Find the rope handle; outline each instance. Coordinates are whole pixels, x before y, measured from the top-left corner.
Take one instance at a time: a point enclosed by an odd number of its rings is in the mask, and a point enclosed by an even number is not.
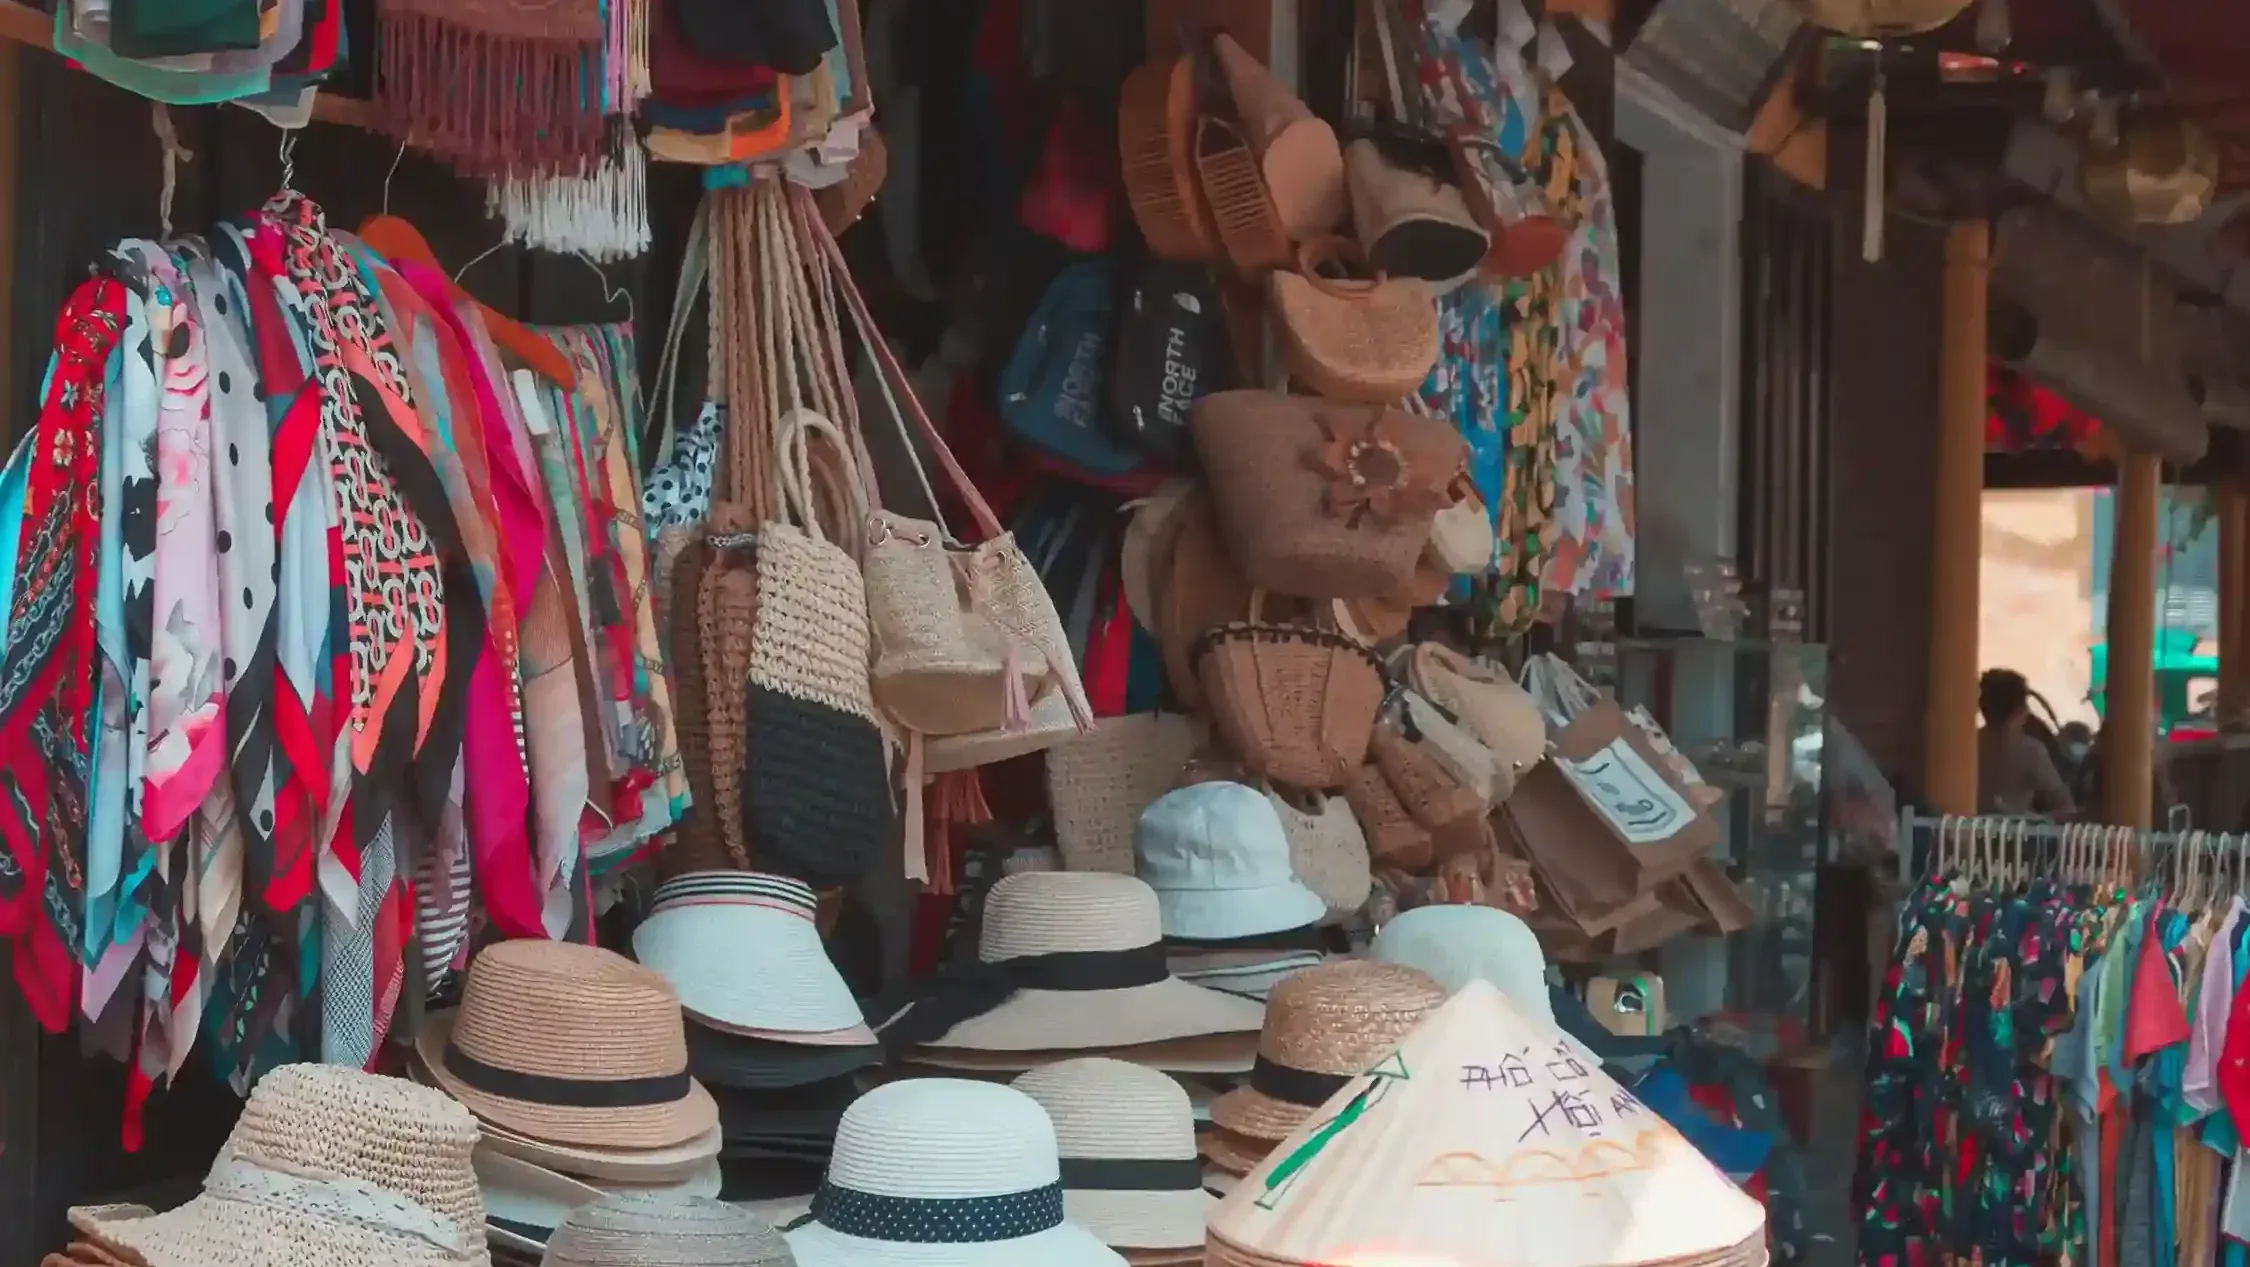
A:
[[[955,487],[981,533],[989,537],[998,537],[1005,531],[998,518],[959,463],[912,390],[911,383],[870,314],[864,298],[852,278],[835,237],[816,217],[812,222],[821,249],[860,334],[878,368],[878,378],[885,381],[885,397],[906,440],[909,458],[919,469],[920,456],[906,431],[905,418],[899,411],[901,401],[927,443],[930,450]],[[800,188],[792,188],[790,197],[809,204],[810,194]],[[889,389],[896,384],[896,396]]]
[[[1359,302],[1367,301],[1389,280],[1388,275],[1370,265],[1363,250],[1353,240],[1335,235],[1319,235],[1297,244],[1298,273],[1317,290],[1336,298]],[[1368,277],[1329,278],[1319,270],[1324,263],[1360,268],[1372,274]]]
[[[697,298],[704,291],[710,272],[710,197],[699,202],[687,239],[675,295],[656,372],[656,387],[643,449],[654,449],[658,464],[669,459],[674,437],[671,412],[676,406],[678,361]],[[716,374],[719,367],[714,364],[706,366],[707,377]]]

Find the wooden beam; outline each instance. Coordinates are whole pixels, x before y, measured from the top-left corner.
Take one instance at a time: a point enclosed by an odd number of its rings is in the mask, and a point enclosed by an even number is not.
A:
[[[2250,500],[2239,477],[2225,480],[2209,491],[2215,505],[2219,542],[2217,589],[2219,632],[2219,664],[2217,718],[2222,729],[2231,729],[2250,707],[2250,640],[2244,636],[2245,602],[2250,599],[2250,562],[2245,549],[2250,540]]]
[[[2154,667],[2159,504],[2162,490],[2161,458],[2153,452],[2128,453],[2122,467],[2114,504],[2114,551],[2108,592],[2106,694],[2102,734],[2103,820],[2114,825],[2146,829],[2153,826],[2153,792],[2156,728]]]
[[[1981,220],[1953,224],[1945,242],[1936,442],[1932,476],[1933,524],[1927,689],[1924,711],[1923,792],[1939,814],[1972,815],[1978,809],[1977,716],[1982,477],[1986,405],[1985,380],[1986,310],[1990,244],[1989,223]]]

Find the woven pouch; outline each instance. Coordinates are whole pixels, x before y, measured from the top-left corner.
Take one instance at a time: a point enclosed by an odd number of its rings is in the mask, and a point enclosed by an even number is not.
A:
[[[1258,161],[1240,125],[1207,114],[1198,121],[1195,142],[1195,160],[1200,188],[1209,204],[1228,262],[1244,277],[1258,277],[1290,262],[1290,242]]]
[[[1298,879],[1322,898],[1329,912],[1326,922],[1337,922],[1350,917],[1366,904],[1371,883],[1368,841],[1357,817],[1345,799],[1319,792],[1291,795],[1269,786],[1265,793],[1281,821],[1290,846],[1291,866]]]
[[[1253,775],[1302,789],[1338,788],[1362,765],[1386,688],[1380,663],[1367,648],[1339,633],[1302,626],[1260,623],[1264,595],[1253,595],[1250,619],[1210,629],[1197,640],[1193,658],[1208,712],[1217,732]]]
[[[1329,399],[1368,404],[1390,404],[1414,393],[1428,376],[1438,354],[1437,303],[1423,282],[1372,275],[1359,248],[1349,240],[1330,236],[1299,244],[1296,271],[1274,271],[1268,279],[1273,313],[1278,322],[1286,364],[1293,378]]]
[[[1455,779],[1431,750],[1393,725],[1377,726],[1369,744],[1369,753],[1412,818],[1431,833],[1433,855],[1440,861],[1472,852],[1484,841],[1485,804],[1478,795]]]
[[[1515,771],[1492,750],[1443,709],[1412,689],[1399,691],[1405,727],[1440,762],[1453,779],[1475,794],[1487,809],[1504,803],[1513,791],[1516,779]]]
[[[1363,829],[1373,868],[1417,874],[1430,867],[1435,855],[1430,831],[1415,820],[1380,769],[1370,763],[1353,772],[1344,786],[1344,796]]]
[[[1075,735],[1046,750],[1046,776],[1055,834],[1066,870],[1135,873],[1134,833],[1141,811],[1171,788],[1204,740],[1204,728],[1198,720],[1176,713],[1145,713],[1100,719],[1085,735]]]
[[[1435,512],[1449,503],[1468,454],[1464,440],[1444,422],[1378,406],[1352,405],[1253,389],[1216,393],[1199,401],[1190,422],[1229,551],[1245,578],[1260,588],[1309,598],[1353,600],[1389,596],[1407,589],[1428,540]]]

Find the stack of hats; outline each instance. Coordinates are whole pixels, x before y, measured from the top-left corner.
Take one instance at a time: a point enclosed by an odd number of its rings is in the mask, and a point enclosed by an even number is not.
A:
[[[1290,842],[1278,813],[1265,794],[1238,783],[1214,780],[1177,789],[1158,798],[1141,813],[1134,835],[1138,873],[1157,893],[1170,968],[1181,979],[1263,1002],[1276,981],[1323,959],[1321,922],[1329,913],[1328,903],[1299,879],[1292,869]]]
[[[893,1083],[867,1093],[844,1114],[828,1170],[813,1201],[809,1218],[786,1232],[799,1267],[1125,1267],[1122,1257],[1069,1217],[1055,1129],[1045,1109],[1023,1093],[1005,1086],[943,1077]]]
[[[1547,980],[1547,959],[1535,933],[1523,920],[1507,912],[1482,906],[1442,905],[1416,908],[1399,914],[1379,931],[1370,951],[1375,960],[1414,967],[1430,975],[1451,996],[1473,981],[1486,981],[1506,995],[1518,1011],[1578,1050],[1582,1059],[1598,1059],[1583,1042],[1557,1025],[1553,1004],[1553,988]]]
[[[1186,1091],[1164,1073],[1107,1058],[1082,1058],[1060,1062],[1019,1076],[1012,1085],[1046,1109],[1057,1137],[1066,1216],[1140,1267],[1181,1267],[1201,1261],[1205,1221],[1213,1198],[1203,1187],[1192,1111]]]
[[[857,1074],[881,1063],[883,1051],[822,942],[816,922],[818,898],[810,886],[796,879],[757,873],[709,871],[681,875],[657,888],[650,913],[633,934],[633,950],[642,965],[662,975],[676,989],[684,1014],[691,1071],[717,1098],[724,1161],[750,1164],[728,1167],[730,1193],[755,1196],[778,1195],[744,1186],[753,1179],[808,1191],[828,1157],[839,1119],[857,1095]],[[802,1162],[802,1179],[795,1178],[773,1162]]]
[[[535,1254],[568,1209],[607,1190],[717,1196],[720,1184],[718,1110],[710,1094],[691,1076],[678,998],[663,976],[607,950],[559,942],[525,940],[495,943],[470,962],[459,1009],[435,1017],[418,1040],[416,1072],[466,1106],[482,1125],[475,1172],[483,1187],[493,1244]]]
[[[1247,1083],[1217,1098],[1210,1110],[1214,1129],[1202,1139],[1203,1154],[1218,1172],[1235,1178],[1249,1171],[1343,1085],[1387,1057],[1419,1023],[1446,999],[1443,990],[1425,974],[1408,966],[1347,959],[1307,969],[1284,980],[1269,997],[1255,1065]],[[1231,1188],[1222,1178],[1214,1186]]]
[[[1764,1211],[1652,1111],[1482,980],[1471,982],[1418,1027],[1394,1053],[1338,1089],[1218,1205],[1210,1218],[1206,1261],[1214,1267],[1295,1267],[1356,1261],[1368,1246],[1380,1245],[1387,1261],[1444,1263],[1467,1267],[1761,1267],[1767,1260]]]
[[[130,1205],[73,1209],[68,1216],[78,1240],[64,1253],[48,1257],[48,1267],[125,1264],[141,1267],[476,1267],[488,1263],[483,1208],[470,1156],[478,1138],[477,1122],[459,1105],[437,1092],[399,1080],[334,1066],[292,1065],[275,1069],[258,1082],[196,1199],[163,1214]]]
[[[1249,1069],[1263,1009],[1257,1002],[1179,980],[1168,968],[1158,896],[1146,882],[1131,876],[1091,872],[1026,872],[1003,877],[985,895],[978,938],[979,963],[964,971],[941,973],[909,998],[877,1009],[886,1045],[906,1049],[916,1063],[958,1070],[1020,1072],[1075,1055],[1102,1054],[1175,1073],[1240,1073]]]
[[[601,1197],[572,1211],[550,1239],[540,1267],[792,1267],[795,1260],[784,1239],[771,1223],[748,1210],[706,1198],[615,1195]]]

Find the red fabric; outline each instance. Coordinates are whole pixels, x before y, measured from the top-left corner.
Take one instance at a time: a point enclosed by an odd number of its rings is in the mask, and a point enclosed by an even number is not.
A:
[[[1114,155],[1114,144],[1074,101],[1061,103],[1043,142],[1039,167],[1026,187],[1019,204],[1018,218],[1026,227],[1083,254],[1107,253],[1114,240],[1114,211],[1121,181]]]
[[[2141,938],[2139,958],[2132,968],[2135,974],[2125,1032],[2125,1056],[2130,1062],[2168,1046],[2189,1041],[2192,1033],[2168,966],[2157,924],[2164,912],[2161,906],[2152,909]]]
[[[2221,1098],[2243,1139],[2250,1139],[2250,989],[2236,993],[2230,1012],[2216,1076]]]

